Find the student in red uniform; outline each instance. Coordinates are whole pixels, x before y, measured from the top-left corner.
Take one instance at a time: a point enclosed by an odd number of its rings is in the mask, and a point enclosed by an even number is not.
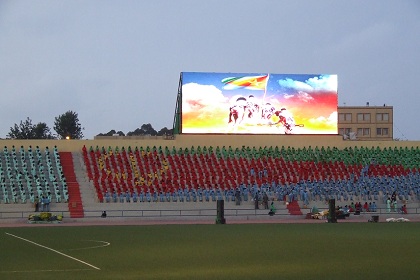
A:
[[[365,204],[363,206],[364,212],[369,212],[369,206],[367,202],[365,202]]]
[[[401,208],[402,215],[403,214],[407,214],[408,213],[407,210],[405,203]]]

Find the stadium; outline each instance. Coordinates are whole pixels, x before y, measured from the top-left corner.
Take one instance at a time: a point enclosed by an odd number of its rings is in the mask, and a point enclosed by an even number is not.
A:
[[[75,277],[90,279],[267,279],[335,278],[348,279],[345,275],[367,275],[371,278],[405,277],[411,280],[420,271],[414,263],[420,242],[418,235],[420,216],[420,143],[413,141],[376,141],[347,140],[337,133],[337,75],[288,75],[257,73],[187,73],[181,73],[174,118],[174,134],[161,137],[147,136],[125,136],[96,137],[92,140],[0,140],[1,152],[0,225],[3,229],[1,275],[8,279],[39,279]],[[302,93],[302,88],[311,88],[308,95]]]

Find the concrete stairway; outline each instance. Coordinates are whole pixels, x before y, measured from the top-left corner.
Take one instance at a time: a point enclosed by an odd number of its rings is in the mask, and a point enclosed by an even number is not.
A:
[[[83,204],[85,210],[88,210],[92,208],[96,209],[96,205],[100,204],[94,187],[92,182],[90,182],[86,171],[86,167],[84,163],[82,154],[78,152],[74,152],[72,153],[74,164],[74,170],[77,182],[79,183],[80,188],[80,192]]]

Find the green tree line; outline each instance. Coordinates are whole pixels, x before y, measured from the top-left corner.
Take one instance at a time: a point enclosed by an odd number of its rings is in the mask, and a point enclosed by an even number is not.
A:
[[[78,118],[78,114],[72,111],[68,111],[65,113],[56,117],[55,118],[53,130],[57,133],[53,134],[45,122],[40,122],[34,125],[32,121],[28,116],[25,121],[22,121],[18,124],[16,123],[11,127],[9,133],[7,134],[7,138],[12,139],[64,139],[68,138],[73,139],[82,139],[83,137],[82,127]],[[173,129],[169,129],[165,127],[157,131],[153,127],[150,123],[141,125],[141,127],[127,133],[121,131],[117,131],[113,129],[106,133],[101,133],[96,136],[112,136],[117,134],[120,136],[136,136],[149,135],[154,136],[173,135]]]
[[[72,111],[68,111],[63,114],[55,117],[54,126],[53,128],[57,134],[53,134],[47,124],[43,122],[40,122],[34,125],[29,117],[24,121],[22,121],[18,124],[15,123],[10,129],[9,133],[7,134],[7,138],[12,139],[64,139],[68,138],[73,139],[82,139],[83,135],[82,131],[83,129],[79,121],[77,113]]]
[[[136,128],[134,131],[130,131],[126,134],[121,131],[117,131],[113,129],[106,133],[101,133],[96,136],[112,136],[117,134],[120,136],[142,136],[146,135],[157,136],[172,135],[173,133],[173,129],[169,129],[166,127],[163,128],[158,131],[156,131],[150,123],[146,124],[142,124],[140,128]]]

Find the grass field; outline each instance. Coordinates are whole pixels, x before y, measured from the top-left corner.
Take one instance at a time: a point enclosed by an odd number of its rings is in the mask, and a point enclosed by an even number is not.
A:
[[[265,224],[221,225],[164,225],[142,226],[29,227],[19,228],[0,228],[0,279],[201,279],[385,279],[418,279],[420,272],[420,223],[358,223],[326,224]]]

